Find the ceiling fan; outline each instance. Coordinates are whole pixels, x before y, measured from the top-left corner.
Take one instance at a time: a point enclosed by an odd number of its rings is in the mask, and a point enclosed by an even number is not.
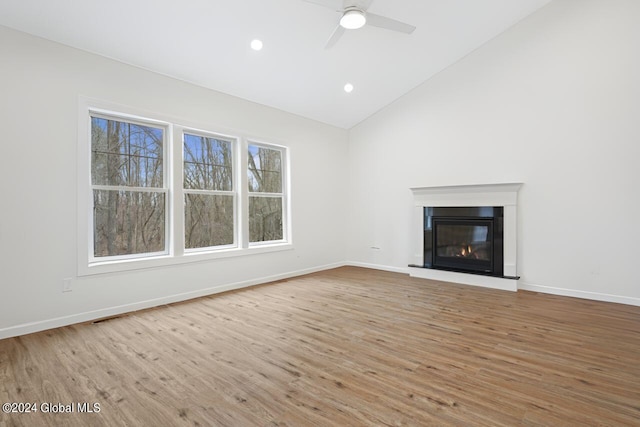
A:
[[[366,12],[374,0],[304,0],[303,1],[333,9],[340,13],[341,17],[336,28],[330,37],[325,47],[327,49],[333,46],[337,42],[347,29],[357,29],[363,27],[365,24],[394,31],[410,34],[414,31],[416,27],[406,23],[383,16]]]

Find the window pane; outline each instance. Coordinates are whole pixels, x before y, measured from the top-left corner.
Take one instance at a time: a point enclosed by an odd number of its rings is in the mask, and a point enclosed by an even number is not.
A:
[[[92,117],[91,135],[92,151],[92,184],[97,185],[131,186],[142,187],[163,187],[163,146],[164,134],[163,129],[120,121]]]
[[[280,150],[266,148],[254,145],[249,145],[248,168],[248,184],[250,192],[282,193],[282,155]]]
[[[233,168],[232,143],[228,141],[188,134],[184,134],[184,188],[189,189],[201,189],[208,190],[229,191],[233,191]]]
[[[282,208],[284,200],[280,197],[249,197],[249,234],[250,242],[273,241],[283,239]]]
[[[185,248],[199,248],[234,244],[234,196],[219,195],[185,194]]]
[[[161,252],[165,251],[165,193],[98,190],[94,190],[94,256],[100,257],[146,253]]]

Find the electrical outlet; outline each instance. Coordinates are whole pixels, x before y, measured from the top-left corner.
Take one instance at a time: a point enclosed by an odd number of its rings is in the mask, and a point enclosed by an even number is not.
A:
[[[66,278],[64,279],[63,280],[63,287],[62,292],[71,292],[72,290],[72,278]]]

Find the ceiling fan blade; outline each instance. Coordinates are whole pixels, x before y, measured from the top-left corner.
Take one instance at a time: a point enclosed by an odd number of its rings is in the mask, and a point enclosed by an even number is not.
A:
[[[416,28],[416,27],[406,23],[382,16],[366,12],[366,24],[377,27],[387,29],[404,33],[411,34]]]
[[[321,6],[326,7],[332,9],[336,11],[339,11],[343,9],[343,1],[341,0],[302,0],[302,1],[315,4]]]
[[[335,45],[337,41],[341,38],[345,31],[345,30],[342,26],[338,25],[330,37],[326,44],[325,49],[328,49]]]

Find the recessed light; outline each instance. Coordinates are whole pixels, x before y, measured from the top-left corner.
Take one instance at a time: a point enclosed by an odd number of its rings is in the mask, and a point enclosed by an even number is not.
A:
[[[256,51],[260,51],[263,47],[263,43],[262,41],[258,39],[253,39],[255,40],[252,40],[250,45],[252,49]]]
[[[347,83],[346,85],[345,83],[344,90],[345,92],[350,93],[353,91],[354,87],[351,83]]]

